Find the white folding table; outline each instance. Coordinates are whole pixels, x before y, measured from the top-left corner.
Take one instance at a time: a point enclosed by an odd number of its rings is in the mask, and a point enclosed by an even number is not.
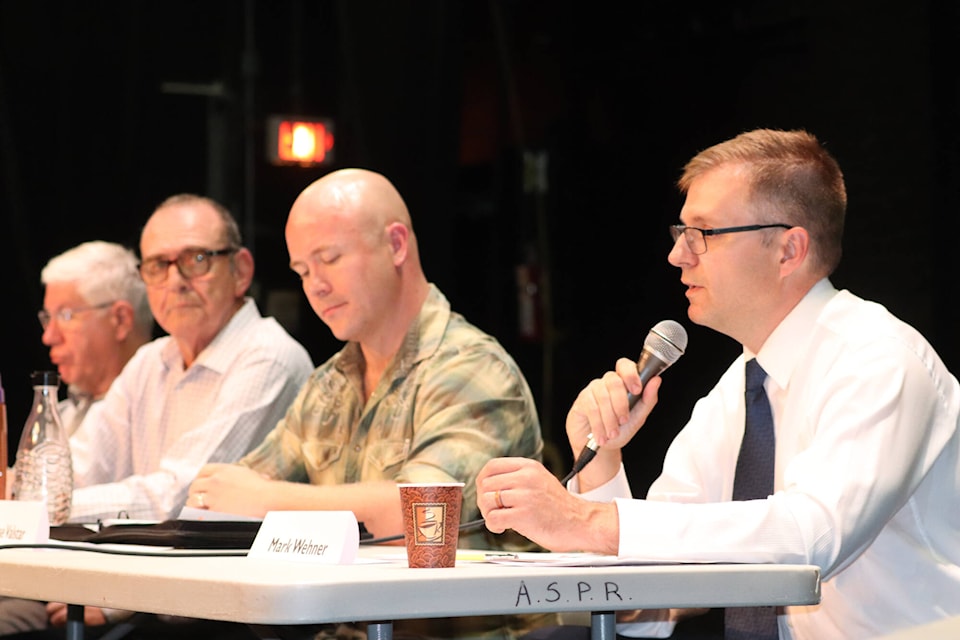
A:
[[[356,621],[369,621],[368,635],[385,640],[392,638],[392,622],[397,619],[560,612],[591,612],[594,637],[614,638],[614,611],[627,609],[812,604],[820,599],[819,568],[803,565],[697,564],[647,564],[623,566],[506,566],[501,564],[462,562],[450,569],[408,569],[399,547],[362,547],[358,563],[347,565],[322,565],[241,557],[147,557],[104,554],[85,550],[0,549],[0,595],[71,603],[68,637],[82,638],[82,605],[263,625],[290,625]]]

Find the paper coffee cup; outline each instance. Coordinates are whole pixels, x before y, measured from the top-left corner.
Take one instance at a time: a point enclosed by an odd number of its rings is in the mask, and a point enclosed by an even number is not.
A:
[[[409,568],[454,567],[459,534],[459,525],[464,483],[398,483],[403,513],[404,532]]]

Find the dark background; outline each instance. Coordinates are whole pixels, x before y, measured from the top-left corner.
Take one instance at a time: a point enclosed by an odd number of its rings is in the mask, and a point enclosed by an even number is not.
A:
[[[649,327],[668,317],[683,322],[690,334],[689,351],[666,376],[660,406],[630,447],[628,470],[640,490],[656,475],[667,442],[739,349],[731,340],[689,323],[677,270],[667,265],[667,225],[676,221],[681,202],[673,185],[684,162],[700,149],[755,127],[807,128],[825,142],[845,171],[850,199],[844,259],[833,283],[880,302],[925,333],[952,369],[960,367],[957,327],[958,79],[958,10],[956,2],[809,1],[793,3],[647,0],[641,2],[304,0],[124,0],[82,3],[0,0],[0,301],[0,371],[6,391],[13,446],[30,404],[29,371],[50,366],[34,313],[43,303],[38,271],[55,254],[86,240],[105,239],[136,246],[141,226],[157,203],[178,191],[212,195],[234,210],[257,259],[256,297],[263,311],[276,314],[320,363],[340,347],[306,304],[287,262],[282,230],[289,207],[301,188],[330,170],[355,165],[380,171],[393,180],[411,208],[427,274],[467,318],[499,339],[516,357],[533,387],[547,438],[558,441],[558,472],[569,466],[562,421],[578,390],[622,356],[637,356]],[[276,113],[324,116],[335,120],[335,162],[322,170],[267,165],[265,117]],[[531,340],[519,332],[516,266],[539,268],[541,329]],[[525,180],[524,156],[546,159],[546,186],[539,192]]]

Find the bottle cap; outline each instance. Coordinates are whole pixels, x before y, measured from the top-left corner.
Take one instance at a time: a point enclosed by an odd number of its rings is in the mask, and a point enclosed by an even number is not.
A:
[[[59,386],[59,376],[57,372],[53,371],[36,371],[31,374],[31,381],[34,386]]]

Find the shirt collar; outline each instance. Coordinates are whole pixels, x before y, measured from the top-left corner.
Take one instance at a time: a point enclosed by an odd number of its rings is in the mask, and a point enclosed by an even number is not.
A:
[[[212,342],[199,353],[191,366],[201,366],[219,373],[224,373],[237,356],[236,346],[231,344],[231,336],[259,318],[260,314],[255,302],[252,298],[247,297],[242,305],[215,337]],[[183,359],[175,340],[171,337],[167,345],[163,348],[162,357],[164,363],[169,369],[178,368],[183,369]]]
[[[76,407],[82,407],[91,403],[95,400],[99,400],[103,398],[103,395],[95,397],[92,393],[86,392],[81,390],[74,385],[69,385],[67,389],[67,399]]]
[[[445,332],[451,315],[450,303],[435,285],[430,284],[429,292],[419,312],[406,333],[400,348],[387,369],[384,379],[405,375],[415,364],[433,355],[438,348]],[[363,371],[363,357],[358,343],[350,341],[341,352],[333,366],[345,374]]]
[[[795,367],[804,354],[802,343],[798,345],[798,339],[805,341],[821,312],[828,303],[838,292],[829,280],[825,278],[815,284],[774,330],[764,343],[759,353],[754,354],[744,347],[744,361],[756,357],[761,366],[781,390],[786,388]]]

